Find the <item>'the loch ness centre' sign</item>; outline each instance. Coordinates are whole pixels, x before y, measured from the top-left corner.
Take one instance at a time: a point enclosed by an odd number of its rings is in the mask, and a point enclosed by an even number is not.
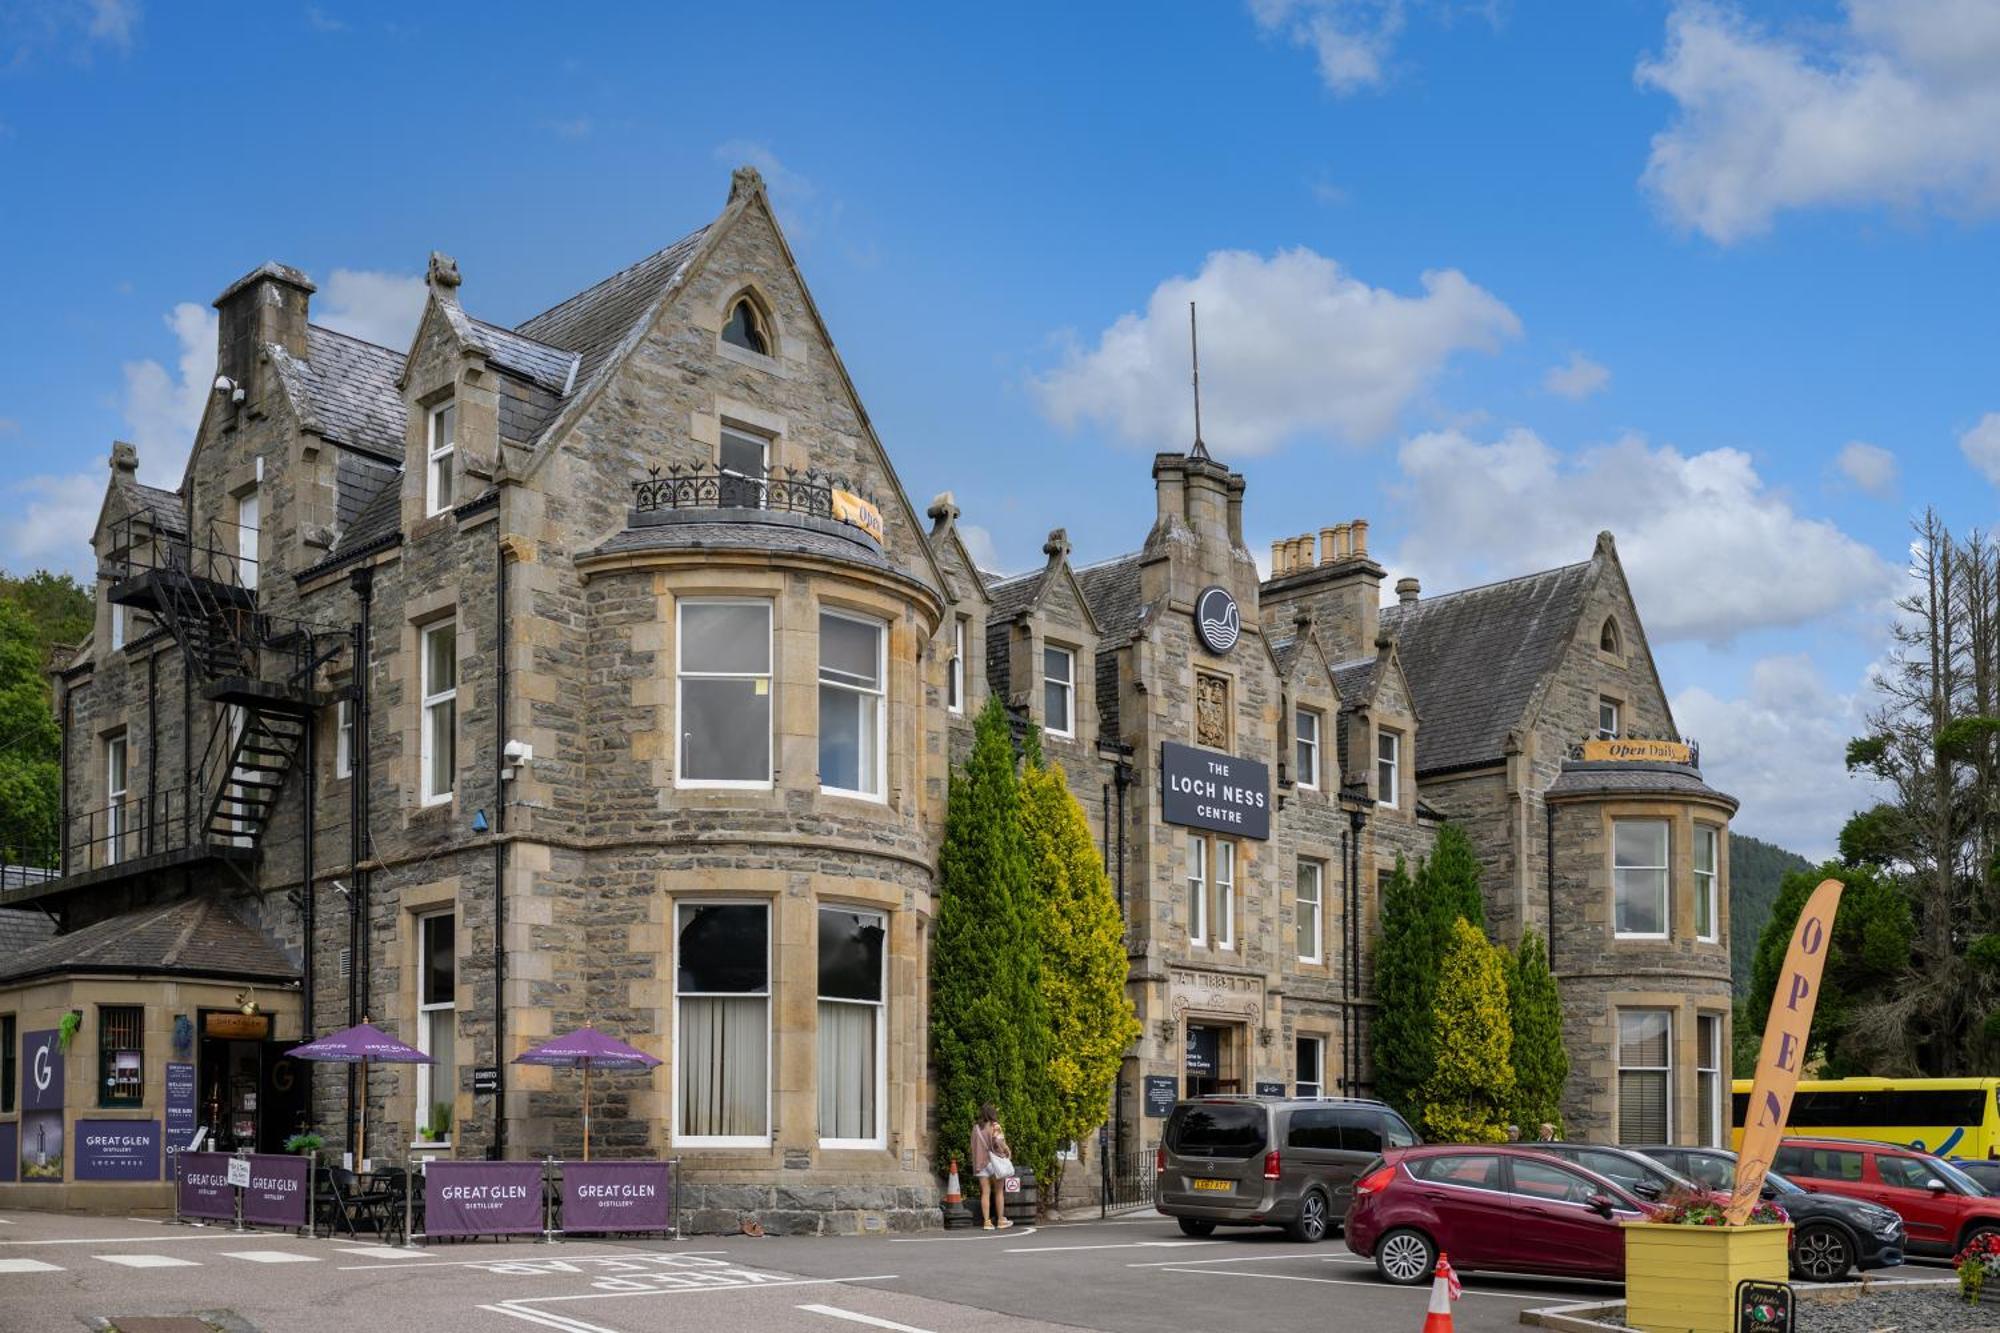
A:
[[[1265,841],[1270,837],[1270,789],[1268,767],[1260,762],[1172,742],[1162,742],[1162,818],[1169,823]]]

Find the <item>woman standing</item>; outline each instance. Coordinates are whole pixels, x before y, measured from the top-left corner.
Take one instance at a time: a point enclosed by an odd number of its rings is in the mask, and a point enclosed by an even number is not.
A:
[[[1005,1180],[1015,1174],[1010,1148],[1007,1143],[993,1103],[988,1102],[981,1105],[970,1135],[969,1155],[975,1179],[979,1181],[980,1201],[984,1229],[1010,1229],[1015,1224],[1004,1216]]]

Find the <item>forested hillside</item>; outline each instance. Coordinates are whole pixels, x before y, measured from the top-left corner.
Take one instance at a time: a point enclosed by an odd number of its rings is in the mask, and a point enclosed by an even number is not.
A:
[[[5,857],[38,863],[47,859],[57,842],[60,733],[50,707],[51,689],[46,670],[54,646],[76,644],[89,633],[93,612],[90,596],[72,577],[40,571],[24,578],[0,573],[0,848]]]
[[[1811,863],[1804,857],[1756,838],[1732,832],[1730,836],[1729,871],[1730,942],[1734,992],[1739,999],[1746,995],[1755,952],[1785,873],[1808,868]]]

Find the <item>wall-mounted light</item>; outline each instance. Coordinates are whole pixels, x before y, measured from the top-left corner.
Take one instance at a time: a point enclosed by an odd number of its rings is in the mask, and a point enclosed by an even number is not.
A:
[[[483,834],[489,831],[489,823],[484,809],[477,809],[472,819],[471,828],[475,834]]]

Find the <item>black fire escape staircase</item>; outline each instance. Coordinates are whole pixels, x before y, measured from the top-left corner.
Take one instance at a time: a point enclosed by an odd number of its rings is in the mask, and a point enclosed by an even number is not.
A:
[[[201,697],[219,705],[192,783],[176,813],[182,827],[165,831],[170,841],[184,848],[205,847],[233,862],[254,855],[290,776],[300,762],[308,729],[324,700],[313,688],[319,671],[347,647],[347,633],[259,610],[257,591],[242,577],[252,562],[217,543],[216,524],[199,541],[149,525],[121,536],[110,600],[147,613],[177,641],[190,679]],[[146,525],[145,515],[127,521]]]

